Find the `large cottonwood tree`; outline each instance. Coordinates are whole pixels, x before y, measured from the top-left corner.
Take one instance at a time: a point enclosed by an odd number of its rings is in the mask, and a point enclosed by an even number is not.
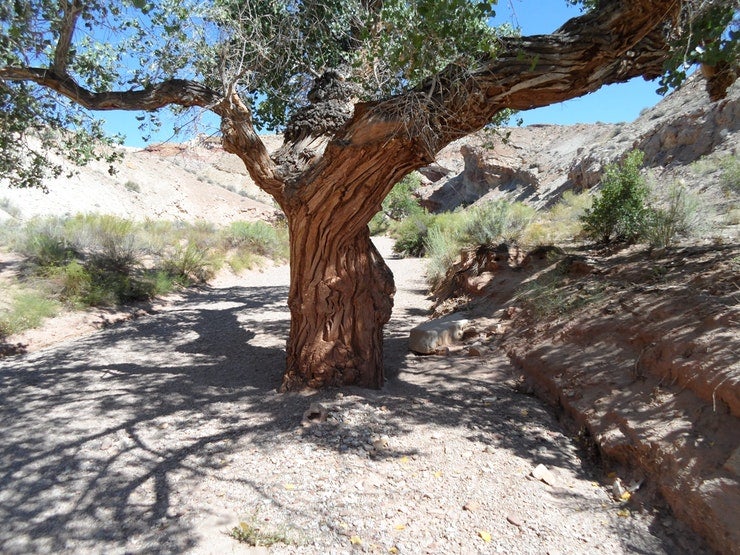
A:
[[[391,273],[370,241],[367,224],[393,185],[406,174],[433,161],[436,153],[451,141],[483,128],[507,110],[523,110],[560,102],[636,76],[677,78],[685,66],[702,58],[713,67],[712,92],[717,97],[736,76],[736,0],[604,0],[580,2],[585,12],[549,35],[518,37],[513,30],[488,26],[495,0],[213,0],[209,1],[135,0],[108,3],[76,0],[15,0],[0,7],[0,70],[0,171],[18,183],[38,184],[46,161],[36,141],[50,143],[82,162],[96,155],[85,138],[100,136],[100,128],[86,118],[87,111],[120,109],[153,113],[165,107],[206,109],[220,116],[223,147],[241,158],[257,185],[274,197],[287,217],[291,242],[290,331],[284,389],[348,385],[382,386],[382,330],[391,313],[394,285]],[[256,130],[262,126],[282,129],[286,142],[270,156]],[[49,135],[49,127],[71,130]]]

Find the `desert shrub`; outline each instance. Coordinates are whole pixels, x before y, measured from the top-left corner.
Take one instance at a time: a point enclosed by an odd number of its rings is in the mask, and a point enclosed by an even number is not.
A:
[[[251,269],[259,265],[260,259],[251,252],[243,250],[239,250],[229,255],[227,259],[227,263],[235,274],[239,274],[243,271]]]
[[[429,259],[427,266],[427,280],[433,290],[444,277],[449,269],[455,262],[461,250],[461,245],[459,239],[455,236],[437,227],[433,227],[429,231],[425,244],[425,249]]]
[[[74,307],[93,306],[109,306],[148,299],[170,292],[174,287],[204,282],[212,278],[229,250],[230,262],[235,269],[251,267],[260,255],[287,257],[287,231],[283,228],[274,228],[262,222],[236,224],[221,232],[209,223],[192,224],[152,221],[138,223],[113,216],[88,214],[67,218],[42,218],[31,220],[22,226],[5,224],[0,226],[0,243],[27,259],[25,278],[41,284],[47,299],[57,300]],[[16,327],[16,318],[5,317],[6,328]],[[0,302],[0,314],[8,313]]]
[[[35,218],[27,222],[23,228],[16,228],[15,233],[7,236],[8,244],[10,248],[24,257],[33,265],[40,268],[58,266],[63,265],[76,256],[76,252],[73,246],[67,239],[64,230],[64,221],[58,218]]]
[[[0,308],[0,338],[29,329],[38,327],[43,320],[56,314],[59,309],[59,303],[49,298],[44,292],[29,290],[19,291],[12,295],[7,305]]]
[[[722,185],[729,190],[735,193],[740,193],[740,158],[735,155],[727,155],[720,159],[720,166],[722,171],[721,178]]]
[[[617,240],[630,242],[639,238],[642,233],[648,212],[646,204],[649,191],[645,178],[639,172],[645,155],[640,151],[634,149],[621,164],[610,164],[606,166],[602,182],[602,187],[599,197],[595,198],[592,207],[586,211],[582,218],[584,235],[590,239],[607,243],[613,238]]]
[[[582,231],[582,218],[592,205],[593,197],[586,192],[578,194],[572,191],[566,191],[558,203],[538,214],[534,222],[525,228],[520,241],[526,245],[539,245],[559,243],[580,235]]]
[[[392,225],[389,231],[390,235],[395,239],[394,252],[406,256],[425,256],[427,251],[426,241],[431,229],[436,228],[458,241],[462,237],[464,229],[467,223],[467,213],[461,210],[437,214],[430,214],[424,210],[422,211]]]
[[[433,221],[434,217],[425,211],[418,214],[415,214],[399,222],[390,229],[391,235],[395,240],[393,250],[394,252],[403,256],[419,257],[425,255],[425,241],[428,235],[430,225]]]
[[[257,515],[256,513],[247,521],[241,521],[238,526],[233,527],[229,532],[230,536],[239,542],[256,547],[269,547],[277,544],[290,545],[294,545],[298,543],[296,539],[289,534],[287,529],[283,528],[271,529],[266,529],[263,523],[257,524]]]
[[[232,223],[224,232],[224,238],[228,247],[237,249],[241,251],[273,258],[286,258],[288,247],[287,236],[285,232],[264,222],[259,221],[255,222],[238,221]]]
[[[64,236],[66,241],[73,246],[76,252],[83,253],[86,258],[93,260],[99,266],[109,268],[114,271],[127,273],[138,264],[144,249],[142,244],[140,227],[133,222],[116,216],[95,214],[76,215],[64,222]]]
[[[218,261],[206,251],[193,242],[188,242],[186,245],[177,247],[167,258],[163,260],[162,266],[163,270],[173,277],[175,281],[184,285],[189,285],[193,283],[204,283],[213,277],[219,266]]]
[[[521,203],[509,203],[505,201],[494,201],[475,207],[469,211],[469,218],[464,231],[465,242],[471,245],[491,245],[501,243],[518,243],[524,231],[533,220],[537,212],[533,208]]]
[[[664,191],[656,188],[653,189],[654,198],[647,212],[643,232],[643,236],[651,246],[662,248],[671,245],[678,237],[691,237],[696,235],[703,229],[710,218],[709,209],[700,196],[689,191],[686,186],[680,183],[674,183]]]
[[[124,188],[129,191],[138,193],[141,192],[141,188],[139,184],[134,181],[130,180],[129,180],[124,183]]]
[[[721,186],[728,191],[736,193],[740,193],[740,158],[736,155],[727,153],[723,155],[715,154],[704,156],[692,163],[690,167],[693,173],[698,176],[705,177],[711,175],[716,175]]]

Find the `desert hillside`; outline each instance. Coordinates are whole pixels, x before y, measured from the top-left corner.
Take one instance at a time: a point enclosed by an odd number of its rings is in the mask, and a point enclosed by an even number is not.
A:
[[[115,165],[116,174],[110,175],[107,163],[93,162],[87,166],[75,168],[61,161],[65,169],[63,176],[45,181],[47,191],[14,188],[0,179],[0,201],[4,201],[5,208],[0,207],[0,219],[7,218],[9,206],[12,215],[23,219],[43,215],[70,215],[78,213],[92,213],[109,214],[139,220],[180,220],[190,223],[206,221],[216,224],[226,224],[239,220],[264,220],[274,218],[276,211],[271,199],[254,185],[239,159],[226,153],[218,146],[206,141],[193,141],[187,144],[171,144],[153,145],[144,149],[123,148],[123,160]],[[70,170],[76,173],[70,177],[65,176]]]
[[[711,103],[705,91],[705,82],[698,74],[653,107],[645,110],[635,121],[616,124],[536,125],[503,129],[496,133],[484,132],[458,140],[441,151],[434,167],[422,170],[428,184],[421,193],[426,206],[433,210],[449,210],[461,205],[502,198],[511,201],[523,201],[538,207],[552,205],[567,190],[583,190],[597,186],[605,164],[620,161],[632,148],[645,151],[645,164],[660,180],[684,179],[689,186],[701,190],[713,189],[713,172],[697,175],[690,167],[703,157],[737,156],[740,142],[740,84],[735,83],[724,100]]]

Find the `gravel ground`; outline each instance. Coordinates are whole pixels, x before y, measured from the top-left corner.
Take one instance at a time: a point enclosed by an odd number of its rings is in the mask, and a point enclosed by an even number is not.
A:
[[[506,358],[492,350],[480,358],[457,354],[419,358],[406,352],[408,329],[425,318],[423,271],[418,260],[389,260],[398,288],[393,319],[387,330],[386,357],[389,380],[382,392],[351,389],[302,395],[276,393],[284,363],[284,342],[288,329],[287,273],[283,267],[215,283],[209,288],[188,292],[180,302],[148,316],[0,363],[0,553],[352,553],[699,553],[706,548],[675,519],[655,509],[636,510],[612,500],[606,479],[596,472],[543,403],[519,391]],[[241,522],[286,541],[266,550],[235,542],[226,533]],[[325,421],[304,421],[304,412],[325,409]],[[531,475],[540,464],[546,469],[539,479]]]

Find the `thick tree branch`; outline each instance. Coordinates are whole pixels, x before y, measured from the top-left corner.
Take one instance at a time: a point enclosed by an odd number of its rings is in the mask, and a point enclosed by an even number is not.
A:
[[[221,96],[211,89],[197,82],[178,79],[171,79],[141,90],[93,92],[80,86],[71,76],[58,74],[51,69],[33,68],[6,67],[0,69],[0,79],[10,81],[29,81],[53,90],[89,110],[106,110],[153,111],[169,105],[211,108],[222,100]]]
[[[254,129],[251,112],[235,92],[212,108],[213,111],[221,117],[221,130],[223,134],[222,142],[225,150],[240,157],[257,185],[275,198],[279,205],[284,206],[285,201],[284,182],[277,174],[277,169],[264,144]]]
[[[73,1],[63,3],[64,15],[60,23],[59,36],[55,50],[53,64],[52,68],[56,74],[61,75],[67,74],[67,66],[69,62],[69,51],[78,18],[82,12],[82,4],[80,0],[71,0]]]
[[[476,66],[453,64],[415,89],[392,99],[359,107],[351,124],[347,127],[346,138],[354,144],[371,140],[385,140],[401,128],[422,148],[435,153],[451,141],[482,128],[500,111],[507,108],[522,110],[553,104],[590,93],[607,84],[627,81],[636,76],[655,78],[661,74],[668,51],[666,32],[675,22],[682,3],[675,0],[658,0],[650,2],[632,1],[606,3],[596,11],[571,20],[554,34],[503,39],[497,56],[482,57]]]
[[[282,184],[277,177],[274,164],[270,158],[265,147],[254,129],[250,111],[235,94],[225,100],[219,93],[197,82],[179,79],[171,79],[142,90],[94,92],[80,86],[70,75],[61,75],[50,69],[8,67],[0,69],[0,80],[15,81],[30,81],[54,91],[89,110],[108,110],[153,111],[169,105],[177,105],[185,107],[201,107],[212,111],[222,117],[225,150],[239,155],[256,184],[275,197],[278,203],[282,203]]]
[[[676,0],[658,0],[650,2],[628,1],[606,3],[595,12],[573,19],[554,34],[504,39],[497,55],[483,57],[474,65],[453,64],[411,91],[383,101],[356,105],[353,116],[330,144],[322,158],[305,177],[300,195],[310,210],[330,202],[338,214],[345,209],[346,199],[358,195],[370,199],[382,199],[398,176],[397,168],[404,167],[406,172],[430,162],[438,151],[451,141],[482,128],[500,111],[507,108],[522,110],[556,103],[592,92],[606,84],[626,81],[635,76],[656,77],[661,74],[668,47],[665,40],[665,29],[673,24],[682,4]],[[343,159],[381,160],[388,157],[394,160],[394,168],[367,163],[342,169],[347,178],[339,190],[323,191],[324,185]],[[376,194],[363,190],[368,179],[363,171],[373,171],[372,182],[379,186],[378,172],[386,173],[390,182]],[[356,216],[361,220],[376,207],[367,202]]]

